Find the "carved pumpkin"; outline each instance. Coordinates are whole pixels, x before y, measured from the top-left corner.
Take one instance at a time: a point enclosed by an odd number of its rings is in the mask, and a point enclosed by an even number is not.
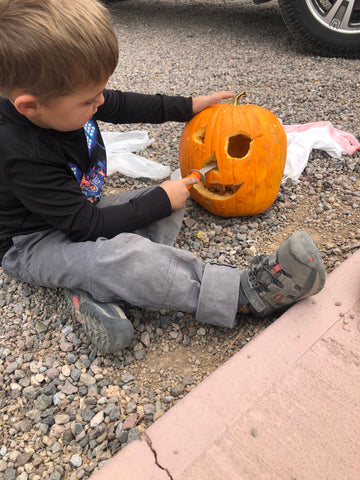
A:
[[[207,108],[196,115],[185,125],[180,142],[179,158],[182,177],[187,176],[192,169],[200,169],[209,163],[216,161],[217,167],[206,174],[204,181],[194,185],[190,190],[191,197],[211,213],[224,217],[253,215],[263,212],[273,203],[278,193],[286,159],[287,138],[285,132],[276,116],[265,108],[250,104],[238,105],[236,99],[234,104],[220,103]]]

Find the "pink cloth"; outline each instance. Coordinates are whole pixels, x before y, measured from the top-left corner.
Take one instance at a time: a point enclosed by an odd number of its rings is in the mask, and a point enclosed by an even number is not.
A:
[[[347,132],[337,129],[329,122],[317,122],[300,125],[287,125],[283,126],[287,136],[287,158],[284,172],[284,176],[292,178],[297,180],[306,166],[310,154],[313,149],[317,149],[325,151],[334,158],[340,159],[343,154],[352,154],[360,149],[360,144],[354,136]]]
[[[285,133],[293,133],[304,132],[316,128],[323,128],[325,127],[333,140],[335,142],[340,146],[345,153],[354,154],[359,148],[360,150],[360,145],[356,139],[353,135],[349,133],[335,128],[330,122],[324,121],[322,122],[318,122],[310,123],[302,125],[292,125],[284,126]]]

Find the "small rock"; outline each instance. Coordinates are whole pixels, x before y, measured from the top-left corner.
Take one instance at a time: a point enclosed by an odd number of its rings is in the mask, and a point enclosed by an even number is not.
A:
[[[64,444],[67,445],[74,439],[74,436],[71,430],[70,431],[69,429],[64,432],[63,439]]]
[[[57,439],[61,438],[65,430],[65,426],[61,425],[54,424],[51,428],[49,433],[49,437],[55,438]]]
[[[138,415],[135,413],[131,414],[125,419],[125,420],[123,424],[123,430],[128,430],[135,427],[136,424],[138,419]]]
[[[145,347],[149,347],[151,343],[150,334],[146,331],[141,334],[141,341],[144,345]]]
[[[193,385],[195,382],[193,378],[189,376],[184,376],[182,382],[184,386]]]
[[[48,408],[52,405],[52,398],[53,397],[42,394],[38,396],[35,401],[35,407],[40,410],[42,411],[47,409]]]
[[[26,453],[21,453],[17,458],[15,464],[15,468],[23,467],[29,461],[31,457],[31,455],[29,455]]]
[[[118,438],[119,442],[123,444],[128,442],[128,431],[122,431],[117,438]]]
[[[71,369],[70,369],[69,365],[64,365],[62,368],[61,373],[62,371],[62,373],[65,377],[69,377],[71,373]]]
[[[59,414],[54,417],[56,425],[63,425],[68,423],[70,419],[69,415],[65,414]]]
[[[65,381],[65,384],[62,389],[61,392],[65,394],[66,395],[70,395],[76,393],[78,390],[78,388],[73,385],[73,384],[68,381]]]
[[[53,397],[53,403],[55,406],[59,404],[61,400],[62,400],[66,397],[65,396],[62,392],[56,392]]]
[[[108,399],[114,397],[118,397],[120,392],[120,390],[118,386],[109,386],[105,391],[105,397]]]
[[[137,406],[135,402],[131,401],[130,400],[127,404],[126,409],[126,413],[130,414],[135,412],[137,408]]]
[[[184,386],[182,385],[176,385],[172,387],[171,386],[170,393],[173,397],[177,397],[183,393],[184,391]]]
[[[73,345],[71,342],[61,342],[59,346],[62,351],[64,352],[68,352],[72,351],[74,346]]]
[[[131,382],[136,378],[133,375],[127,372],[126,372],[122,375],[121,380],[123,383],[127,383]]]
[[[96,383],[96,379],[91,375],[86,373],[82,373],[80,377],[80,382],[86,386],[90,386],[95,384]]]
[[[31,421],[27,419],[25,419],[16,424],[16,427],[19,431],[23,433],[30,432],[32,425]]]
[[[108,447],[108,443],[106,439],[105,441],[101,443],[96,447],[93,449],[92,453],[94,457],[96,457]]]
[[[50,427],[54,425],[55,421],[54,416],[52,415],[47,415],[41,419],[41,423]]]
[[[147,415],[152,415],[154,414],[156,410],[154,405],[152,404],[145,404],[144,407],[144,414]]]
[[[170,396],[172,395],[168,396],[165,396],[164,398],[164,402],[168,404],[173,402],[174,400],[174,396]]]
[[[65,356],[65,360],[69,363],[72,364],[76,363],[77,359],[76,355],[72,354],[74,353],[69,353]]]
[[[5,374],[7,374],[8,375],[13,373],[18,368],[18,364],[17,362],[13,362],[11,363],[7,366],[5,370]]]
[[[16,471],[13,467],[9,468],[4,472],[4,480],[15,480],[16,476]]]
[[[69,325],[70,326],[66,326],[62,329],[62,333],[64,337],[66,337],[71,333],[73,332],[73,326]]]
[[[94,428],[99,425],[104,421],[104,411],[102,410],[99,412],[91,419],[90,424],[91,428]]]
[[[81,370],[77,369],[78,368],[73,368],[70,375],[72,380],[75,382],[78,382],[80,380],[81,374]]]
[[[132,428],[128,433],[128,438],[127,442],[128,444],[132,442],[133,441],[139,440],[141,438],[141,434],[136,428]]]
[[[146,357],[146,353],[145,350],[138,350],[134,352],[134,356],[136,360],[142,360]]]
[[[85,407],[82,411],[81,409],[81,416],[83,420],[83,421],[87,423],[91,421],[91,420],[95,415],[94,411],[90,408],[89,407]]]
[[[36,330],[38,334],[46,333],[47,329],[48,331],[48,326],[41,322],[36,322],[35,327]]]
[[[76,422],[71,425],[71,430],[74,436],[78,436],[83,430],[83,427],[81,423]]]
[[[245,254],[251,256],[251,257],[255,257],[256,255],[256,247],[254,246],[250,246],[249,248],[245,248],[244,251]]]
[[[70,459],[70,463],[73,467],[78,468],[81,466],[82,466],[83,462],[81,456],[77,454],[73,454]]]
[[[52,380],[59,377],[59,371],[55,368],[48,368],[50,369],[46,370],[46,375]]]
[[[28,480],[29,476],[28,478],[28,473],[25,471],[23,472],[15,478],[17,479],[15,480]]]
[[[121,412],[119,407],[117,406],[111,406],[113,407],[106,411],[106,413],[111,421],[115,421],[119,419],[121,415]]]
[[[58,442],[56,442],[52,445],[51,450],[52,454],[54,455],[62,451],[62,445]]]

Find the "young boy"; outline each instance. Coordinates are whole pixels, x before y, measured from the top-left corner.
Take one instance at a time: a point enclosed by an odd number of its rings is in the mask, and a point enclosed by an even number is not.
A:
[[[82,324],[93,345],[105,353],[114,352],[127,346],[133,335],[133,327],[117,304],[120,300],[136,306],[174,309],[194,313],[198,321],[233,328],[238,308],[246,309],[255,315],[264,316],[320,291],[325,283],[325,270],[318,250],[306,232],[296,232],[271,255],[258,258],[252,267],[241,270],[234,266],[202,262],[190,253],[173,247],[182,222],[184,207],[189,195],[187,187],[197,181],[189,178],[163,182],[161,185],[117,195],[101,196],[106,170],[106,154],[96,120],[114,123],[161,123],[169,120],[185,122],[202,109],[234,94],[228,91],[192,98],[151,95],[105,90],[105,86],[118,61],[118,44],[105,8],[95,0],[0,0],[0,95],[0,172],[0,256],[4,273],[23,281],[49,287],[63,287],[73,305],[75,316]]]

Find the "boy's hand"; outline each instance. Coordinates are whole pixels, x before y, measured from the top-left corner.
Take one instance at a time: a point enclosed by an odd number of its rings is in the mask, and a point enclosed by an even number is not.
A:
[[[194,115],[198,113],[204,109],[212,105],[217,103],[221,100],[235,97],[235,93],[230,91],[219,91],[210,95],[194,97],[193,100],[193,113]]]
[[[189,189],[188,191],[187,186],[192,185],[199,182],[198,178],[190,177],[186,177],[181,179],[175,180],[168,180],[159,185],[164,189],[168,196],[171,203],[172,211],[179,210],[185,206],[186,201],[190,196]]]

